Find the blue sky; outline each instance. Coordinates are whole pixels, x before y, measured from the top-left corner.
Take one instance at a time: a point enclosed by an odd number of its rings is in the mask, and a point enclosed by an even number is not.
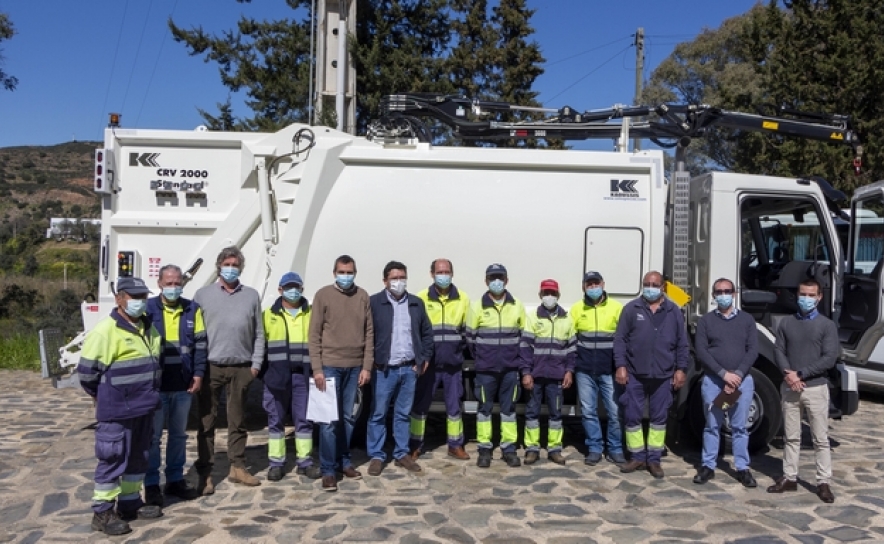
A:
[[[15,92],[0,91],[0,147],[23,145],[50,145],[72,140],[100,140],[110,111],[122,112],[122,126],[141,128],[192,129],[203,122],[196,108],[216,112],[216,104],[225,101],[230,93],[221,85],[216,65],[188,55],[185,48],[171,39],[166,23],[170,17],[183,27],[200,26],[211,33],[233,28],[242,13],[260,20],[291,17],[292,13],[283,0],[253,0],[250,5],[227,0],[0,0],[0,11],[8,14],[18,34],[2,44],[3,70],[20,80]],[[635,50],[630,46],[637,27],[644,27],[646,36],[645,79],[679,41],[688,41],[705,28],[717,28],[724,19],[746,12],[756,0],[622,0],[616,3],[593,0],[529,0],[529,6],[537,10],[532,20],[537,40],[547,61],[546,72],[534,85],[545,107],[571,106],[579,110],[600,109],[619,103],[632,103],[635,84]],[[249,115],[240,95],[231,96],[238,115]]]

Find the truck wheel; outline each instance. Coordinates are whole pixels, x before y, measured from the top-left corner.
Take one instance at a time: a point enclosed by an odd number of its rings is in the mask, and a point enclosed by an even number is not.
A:
[[[767,376],[753,367],[750,371],[754,381],[755,390],[750,408],[747,425],[749,433],[749,453],[754,454],[764,451],[782,426],[782,417],[781,400],[778,390]],[[688,416],[689,428],[695,439],[702,445],[702,437],[705,424],[705,412],[700,391],[700,381],[698,381],[691,392],[688,408]],[[731,449],[731,432],[729,420],[726,415],[721,432],[723,439],[720,443],[723,452]]]
[[[353,433],[351,437],[351,448],[360,449],[365,449],[367,442],[367,425],[369,417],[371,405],[371,388],[368,384],[367,386],[357,388],[356,398],[353,409],[354,423]]]

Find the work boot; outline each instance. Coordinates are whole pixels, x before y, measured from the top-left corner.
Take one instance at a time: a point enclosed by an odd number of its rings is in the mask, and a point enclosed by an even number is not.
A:
[[[199,478],[197,488],[198,494],[202,496],[214,495],[215,489],[211,473],[211,468],[209,468],[199,472]]]
[[[250,474],[246,468],[232,465],[228,476],[228,480],[233,483],[239,483],[244,485],[253,487],[261,484],[260,480]]]
[[[415,462],[413,458],[409,455],[406,455],[401,458],[394,461],[395,465],[406,469],[407,471],[417,473],[423,471],[419,464]]]
[[[125,521],[130,521],[138,519],[155,519],[162,516],[162,510],[159,506],[153,505],[144,505],[134,511],[119,511],[118,513],[120,518]]]
[[[164,494],[174,496],[182,500],[188,501],[196,498],[200,495],[195,488],[191,487],[185,479],[184,479],[166,484],[164,488]],[[150,502],[146,500],[149,504]]]
[[[566,460],[560,451],[556,451],[548,454],[548,459],[554,463],[561,465],[566,465]]]
[[[539,460],[539,453],[536,451],[527,451],[525,455],[524,460],[525,465],[531,465],[535,463]]]
[[[491,451],[487,449],[479,449],[478,452],[477,466],[481,468],[486,468],[490,467],[492,456]]]
[[[470,456],[461,445],[456,447],[448,447],[448,457],[454,458],[460,460],[469,460]]]
[[[145,504],[149,505],[153,505],[161,507],[165,506],[164,505],[164,497],[159,485],[149,485],[145,487],[144,500]]]
[[[419,448],[412,451],[408,454],[407,455],[409,456],[415,461],[419,459],[422,453],[420,448]]]
[[[113,508],[100,513],[94,513],[91,525],[92,531],[100,531],[109,536],[116,536],[126,534],[132,530],[129,524],[121,519],[118,513]]]
[[[647,468],[645,462],[634,459],[627,463],[620,466],[620,473],[630,473]]]
[[[323,491],[332,492],[336,492],[337,488],[336,477],[333,475],[327,475],[322,477],[321,483]]]
[[[311,465],[306,467],[298,467],[296,471],[297,475],[304,475],[311,479],[319,479],[321,476],[321,468],[315,465]]]
[[[665,475],[660,463],[649,463],[647,467],[648,471],[654,478],[658,479],[662,479]]]
[[[521,466],[521,462],[518,456],[515,452],[504,452],[503,455],[503,459],[509,467],[515,468]]]
[[[279,466],[271,466],[268,471],[267,478],[270,481],[279,481],[283,478],[284,474],[283,467]]]

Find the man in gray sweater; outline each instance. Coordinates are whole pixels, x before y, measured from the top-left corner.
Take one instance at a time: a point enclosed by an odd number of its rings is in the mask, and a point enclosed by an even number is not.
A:
[[[829,393],[827,373],[835,365],[841,349],[836,325],[829,319],[819,313],[817,306],[822,298],[821,286],[816,280],[810,279],[802,282],[798,290],[799,313],[782,321],[778,327],[775,354],[776,363],[784,376],[781,391],[784,420],[785,441],[783,467],[783,476],[777,479],[775,484],[767,488],[768,493],[781,493],[797,490],[801,434],[801,409],[805,410],[812,434],[816,466],[817,494],[822,501],[828,503],[834,502],[834,496],[830,488],[832,468],[828,431]]]
[[[728,412],[733,438],[732,446],[737,477],[744,487],[757,487],[756,482],[749,469],[749,464],[747,420],[754,393],[754,382],[750,371],[757,357],[757,334],[755,321],[751,315],[740,311],[734,304],[735,285],[727,277],[714,281],[712,294],[715,302],[715,309],[699,319],[695,340],[695,352],[704,369],[701,390],[706,420],[703,436],[702,464],[692,481],[697,484],[704,484],[713,477],[719,451],[720,429],[724,421],[724,413]],[[739,390],[740,397],[727,406],[715,404],[715,400],[722,392],[729,395]]]
[[[229,481],[250,486],[260,485],[260,481],[248,472],[245,462],[247,435],[244,413],[248,388],[262,367],[265,347],[260,295],[255,289],[244,286],[238,279],[246,261],[237,246],[223,248],[216,261],[218,281],[199,289],[193,298],[203,310],[208,342],[208,365],[204,382],[208,382],[208,387],[202,387],[199,394],[199,406],[200,424],[197,437],[198,459],[195,464],[200,476],[199,489],[204,496],[215,492],[211,474],[214,463],[215,445],[215,423],[221,390],[226,388],[227,398]]]

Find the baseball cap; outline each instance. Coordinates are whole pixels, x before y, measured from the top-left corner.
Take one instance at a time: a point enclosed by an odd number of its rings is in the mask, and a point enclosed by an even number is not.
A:
[[[557,281],[550,279],[545,279],[540,284],[540,291],[549,290],[556,291],[558,294],[559,290],[559,285]]]
[[[489,265],[486,269],[486,274],[485,272],[486,277],[494,275],[501,275],[506,276],[507,272],[506,268],[502,264],[496,263]]]
[[[135,277],[123,277],[118,279],[116,286],[116,293],[125,292],[131,295],[142,295],[149,294],[150,291],[142,279]]]
[[[284,286],[290,284],[295,284],[303,286],[303,282],[301,276],[295,272],[286,272],[282,277],[279,282],[279,286]]]
[[[595,271],[587,271],[584,276],[584,282],[593,281],[604,281],[602,276],[599,272]]]

